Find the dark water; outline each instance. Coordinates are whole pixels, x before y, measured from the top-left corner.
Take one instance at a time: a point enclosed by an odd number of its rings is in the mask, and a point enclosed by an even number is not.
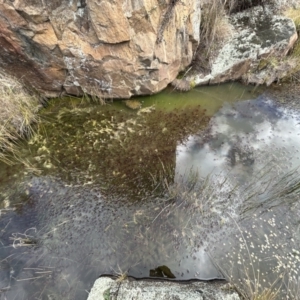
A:
[[[102,273],[118,274],[126,272],[137,277],[149,276],[158,266],[167,266],[177,279],[202,278],[206,279],[222,276],[210,259],[208,252],[217,257],[216,261],[220,261],[231,249],[222,246],[222,252],[217,251],[224,239],[235,241],[236,227],[232,221],[243,215],[242,228],[252,227],[253,219],[248,211],[262,215],[265,209],[257,208],[257,203],[269,188],[273,177],[279,178],[299,164],[300,134],[298,113],[278,106],[264,95],[238,84],[229,84],[221,86],[197,89],[185,94],[179,94],[170,90],[156,96],[140,98],[142,109],[138,111],[129,110],[122,102],[112,103],[103,107],[76,99],[54,100],[41,114],[42,121],[36,136],[22,146],[22,162],[12,166],[1,165],[0,175],[1,223],[0,241],[2,246],[0,253],[0,299],[86,299],[93,282]],[[249,196],[253,190],[265,189],[255,201]],[[271,171],[264,172],[266,166],[270,166]],[[243,201],[248,205],[240,208]],[[294,211],[298,213],[296,205]]]

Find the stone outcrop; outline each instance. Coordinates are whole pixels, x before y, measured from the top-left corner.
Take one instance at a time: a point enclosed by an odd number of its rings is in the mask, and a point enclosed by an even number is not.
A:
[[[273,14],[267,6],[259,6],[230,16],[230,26],[234,28],[234,34],[217,53],[213,53],[209,69],[184,78],[184,83],[177,79],[177,75],[190,64],[200,42],[200,32],[201,6],[208,0],[138,0],[134,1],[120,0],[43,0],[0,0],[0,68],[10,75],[15,76],[29,86],[48,97],[54,97],[65,93],[78,96],[86,93],[104,98],[129,98],[135,95],[146,95],[158,92],[166,87],[172,81],[175,88],[185,91],[196,85],[215,84],[233,80],[242,80],[248,83],[269,84],[284,77],[294,66],[292,61],[281,61],[296,41],[297,35],[293,21],[285,17]],[[296,5],[300,0],[278,1],[277,6]],[[272,57],[272,64],[264,64]]]
[[[238,80],[242,80],[247,83],[260,84],[265,84],[269,85],[273,82],[285,76],[289,69],[293,67],[291,61],[288,62],[283,60],[298,38],[294,22],[289,18],[282,16],[274,15],[268,7],[254,7],[254,8],[235,14],[229,19],[234,33],[219,51],[212,61],[210,71],[205,73],[199,73],[194,76],[191,76],[187,79],[194,85],[216,84],[228,81]],[[275,59],[278,63],[275,69],[266,68],[269,59],[271,61]]]
[[[145,280],[141,281],[132,281],[126,280],[120,281],[114,280],[108,277],[102,277],[97,279],[89,295],[88,300],[105,300],[109,299],[120,300],[129,300],[133,299],[144,300],[187,300],[185,299],[194,300],[202,300],[206,299],[215,300],[239,300],[240,298],[236,293],[229,289],[227,285],[223,283],[195,282],[188,284],[183,284],[175,282],[164,282],[155,280],[149,281]]]
[[[106,98],[128,98],[134,95],[141,95],[154,93],[160,91],[176,78],[178,72],[184,69],[191,61],[195,50],[199,42],[200,0],[138,0],[134,1],[118,0],[14,0],[0,0],[0,66],[4,71],[21,79],[27,84],[47,96],[53,97],[65,92],[75,95],[81,95],[87,93]]]

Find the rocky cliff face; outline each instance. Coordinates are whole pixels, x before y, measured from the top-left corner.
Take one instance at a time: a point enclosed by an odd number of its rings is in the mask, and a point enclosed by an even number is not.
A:
[[[107,98],[128,98],[134,95],[152,94],[161,90],[177,76],[178,72],[188,66],[199,41],[200,9],[200,0],[41,0],[0,0],[0,67],[10,74],[22,79],[26,83],[47,96],[53,97],[65,92],[75,95],[81,95],[87,93]]]

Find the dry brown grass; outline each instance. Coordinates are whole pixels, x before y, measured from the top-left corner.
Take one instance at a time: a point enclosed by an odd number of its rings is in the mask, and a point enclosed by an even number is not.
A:
[[[292,8],[288,8],[290,9],[286,10],[284,14],[288,17],[292,19],[293,20],[295,24],[298,29],[300,28],[300,8],[296,9]]]
[[[232,27],[228,20],[228,16],[233,12],[238,12],[251,7],[259,5],[263,6],[266,4],[274,5],[274,0],[250,0],[252,1],[244,0],[209,0],[203,1],[202,8],[201,33],[201,37],[202,41],[204,40],[205,44],[210,46],[210,49],[212,45],[217,44],[225,40],[232,35]]]
[[[290,55],[286,58],[294,61],[294,63],[295,67],[291,70],[287,78],[289,80],[296,83],[297,84],[299,84],[300,80],[300,42],[299,37],[293,48]],[[287,9],[284,13],[285,16],[291,18],[294,22],[299,36],[300,32],[300,8],[296,9],[292,8]]]
[[[37,122],[37,112],[39,108],[39,101],[38,96],[33,94],[26,90],[18,80],[5,74],[0,69],[0,160],[10,164],[13,162],[9,158],[11,154],[17,155],[17,144],[20,139],[32,134],[32,129],[31,125],[35,122]]]
[[[194,57],[193,66],[192,70],[206,74],[210,73],[211,63],[217,55],[219,51],[232,35],[234,31],[232,26],[229,21],[230,15],[255,6],[262,6],[265,12],[266,5],[274,11],[279,9],[278,4],[275,0],[204,0],[201,7],[202,11],[200,29],[201,42]]]
[[[208,248],[212,260],[221,273],[241,295],[241,299],[248,300],[300,300],[300,279],[299,274],[300,258],[298,234],[295,232],[296,228],[290,220],[294,220],[294,215],[289,215],[288,211],[295,211],[299,206],[298,202],[300,189],[300,182],[298,169],[293,170],[278,178],[274,177],[269,178],[271,169],[263,168],[261,174],[255,177],[254,181],[246,188],[241,202],[242,206],[240,219],[228,214],[233,225],[231,230],[226,228],[226,234],[220,240],[220,247]],[[261,203],[269,207],[261,210]],[[264,183],[258,189],[257,182]],[[265,192],[263,199],[258,196]],[[247,219],[243,219],[243,214]]]
[[[218,0],[211,0],[209,1],[204,1],[201,8],[202,12],[201,16],[200,33],[201,41],[199,46],[195,54],[193,64],[192,71],[200,72],[205,74],[210,72],[211,62],[218,53],[218,52],[224,44],[232,35],[232,26],[229,21],[228,16],[225,5],[228,1]]]
[[[291,8],[284,12],[285,16],[291,18],[294,22],[299,36],[300,32],[300,7],[299,9],[295,9]],[[294,57],[298,58],[300,61],[300,45],[299,38],[293,49],[291,56]]]
[[[238,229],[237,238],[239,242],[234,249],[231,249],[231,253],[226,252],[224,260],[221,264],[216,263],[216,266],[222,274],[231,284],[241,297],[241,299],[248,300],[276,300],[287,299],[300,300],[299,289],[298,270],[300,261],[297,250],[293,250],[297,255],[291,254],[282,241],[282,233],[273,228],[268,234],[265,234],[265,239],[256,244],[255,237],[256,235],[242,228],[236,223]],[[270,225],[274,219],[268,219],[266,224]],[[274,263],[273,267],[267,266],[270,261]],[[226,259],[226,268],[222,266]],[[281,253],[277,249],[286,250]],[[210,256],[214,262],[214,257]]]

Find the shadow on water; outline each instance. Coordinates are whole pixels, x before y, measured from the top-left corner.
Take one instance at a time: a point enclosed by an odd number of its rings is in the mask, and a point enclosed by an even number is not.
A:
[[[31,170],[21,165],[9,166],[1,165],[0,175],[1,225],[0,241],[2,246],[0,253],[0,299],[86,299],[88,291],[97,277],[104,273],[116,274],[125,272],[136,277],[155,276],[174,277],[178,279],[201,278],[207,279],[221,276],[207,254],[207,250],[212,251],[229,232],[234,233],[232,218],[238,218],[242,210],[244,221],[257,205],[247,198],[247,205],[252,206],[250,210],[240,204],[252,190],[245,191],[248,182],[257,182],[257,177],[267,160],[275,162],[270,177],[286,172],[286,163],[293,169],[299,162],[292,149],[299,149],[297,127],[300,119],[297,114],[278,107],[264,97],[251,93],[251,89],[237,84],[227,84],[222,86],[197,89],[185,94],[174,93],[170,90],[155,96],[138,98],[143,108],[137,111],[130,110],[123,102],[112,103],[103,107],[73,99],[54,100],[41,114],[43,121],[38,128],[38,132],[21,150]],[[257,189],[254,183],[250,187]]]

